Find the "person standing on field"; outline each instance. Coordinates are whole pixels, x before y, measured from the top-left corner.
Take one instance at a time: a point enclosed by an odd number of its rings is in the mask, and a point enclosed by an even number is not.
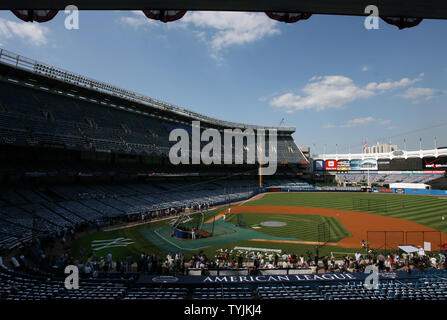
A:
[[[330,261],[331,259],[331,265],[333,271],[335,268],[335,261],[336,263],[335,257],[332,251],[331,253],[331,257]]]

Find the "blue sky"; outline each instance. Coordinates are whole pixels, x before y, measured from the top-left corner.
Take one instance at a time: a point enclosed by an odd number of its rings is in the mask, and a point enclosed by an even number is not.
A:
[[[298,145],[309,146],[317,153],[334,151],[337,143],[339,152],[360,152],[362,143],[367,139],[369,146],[379,140],[386,142],[391,141],[402,147],[405,137],[408,149],[415,150],[419,148],[419,136],[423,139],[423,148],[433,148],[435,135],[439,146],[447,146],[447,44],[445,40],[447,22],[442,20],[424,20],[415,28],[400,30],[380,20],[379,30],[365,30],[363,17],[315,15],[306,20],[291,24],[280,23],[270,19],[263,13],[189,12],[179,21],[166,24],[148,19],[139,12],[99,11],[81,11],[79,17],[79,30],[67,30],[64,26],[66,14],[60,11],[55,19],[43,24],[21,22],[10,11],[0,11],[0,46],[30,58],[35,59],[211,116],[226,120],[264,125],[278,125],[283,117],[285,126],[297,127],[294,137]]]

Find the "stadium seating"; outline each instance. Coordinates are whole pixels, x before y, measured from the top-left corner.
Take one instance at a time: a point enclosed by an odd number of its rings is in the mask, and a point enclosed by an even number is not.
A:
[[[392,183],[427,183],[434,180],[438,179],[440,177],[439,174],[381,174],[371,173],[369,176],[369,183],[383,183],[387,184]],[[347,174],[337,174],[338,178],[340,179],[341,183],[346,183],[350,184],[357,183],[368,183],[368,175],[363,173],[356,174],[352,173]]]
[[[139,274],[133,274],[125,278],[115,277],[105,274],[101,278],[80,279],[79,290],[66,290],[63,278],[58,278],[39,275],[34,275],[13,271],[0,266],[0,301],[77,300],[92,300],[96,301],[113,300],[182,300],[186,299],[197,300],[246,300],[250,299],[273,300],[295,300],[306,301],[337,300],[341,301],[370,300],[374,301],[397,300],[408,300],[443,301],[447,300],[447,270],[427,270],[423,272],[418,272],[414,278],[407,280],[382,280],[377,289],[366,289],[363,282],[351,280],[335,282],[311,282],[305,285],[293,285],[286,283],[244,284],[243,285],[223,284],[212,286],[192,286],[187,284],[177,283],[174,287],[161,284],[151,284],[145,285],[136,283]]]
[[[184,125],[166,120],[162,122],[156,118],[106,106],[101,103],[87,99],[75,99],[63,95],[37,90],[11,83],[0,82],[0,104],[2,108],[0,115],[0,126],[1,142],[18,145],[57,145],[76,150],[93,150],[129,154],[149,155],[153,154],[167,156],[170,150],[169,132]],[[277,158],[279,162],[299,163],[307,161],[296,145],[291,135],[278,135],[277,144]],[[202,142],[202,146],[207,143]]]
[[[15,189],[7,189],[1,190],[0,201],[0,228],[4,233],[0,238],[0,244],[10,249],[23,241],[29,240],[33,234],[56,234],[69,227],[74,226],[87,222],[99,222],[110,218],[137,213],[143,213],[179,207],[188,207],[204,203],[216,205],[247,199],[257,192],[255,180],[243,179],[241,180],[218,181],[197,183],[186,181],[180,181],[149,183],[104,184],[84,185],[79,184],[71,185],[55,185],[46,187],[55,197],[44,195],[39,189],[22,187]],[[276,186],[307,189],[314,188],[308,184],[292,179],[272,179],[265,182],[265,186]]]

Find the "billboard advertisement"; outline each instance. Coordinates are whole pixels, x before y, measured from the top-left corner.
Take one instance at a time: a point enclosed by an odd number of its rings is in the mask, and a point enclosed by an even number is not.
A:
[[[338,161],[337,162],[337,171],[347,171],[351,170],[351,165],[349,160],[340,160]]]
[[[328,171],[337,171],[337,161],[335,160],[326,160],[325,163],[325,170]]]
[[[324,171],[325,169],[325,161],[323,160],[315,160],[314,163],[314,171]]]
[[[378,170],[378,164],[377,160],[373,159],[367,159],[363,160],[314,160],[314,171],[359,171],[374,170]]]
[[[424,158],[423,161],[423,168],[426,169],[431,170],[442,169],[446,169],[447,167],[447,157],[439,157],[437,158],[431,157],[427,158]]]
[[[356,171],[376,170],[378,170],[378,164],[376,159],[367,159],[363,160],[358,159],[354,160],[351,160],[350,166],[351,164],[351,170]]]

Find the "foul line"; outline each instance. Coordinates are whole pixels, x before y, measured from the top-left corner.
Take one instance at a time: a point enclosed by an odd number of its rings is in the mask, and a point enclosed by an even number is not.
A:
[[[251,239],[247,241],[261,242],[280,243],[299,244],[317,245],[321,245],[325,242],[306,241],[290,240],[286,240],[266,239]],[[337,246],[337,243],[333,243],[329,242],[324,244],[326,245],[333,246]]]
[[[256,197],[260,196],[259,199],[263,197],[265,195],[263,193],[259,194],[258,194],[250,198],[238,203],[232,207],[236,207],[241,206],[248,202],[257,200]],[[216,221],[220,219],[224,215],[222,214],[218,214],[216,217],[215,215]],[[207,224],[213,222],[213,219],[215,218],[211,218],[208,220],[204,222]],[[226,211],[229,209],[227,208],[222,211]],[[230,207],[232,206],[227,206]]]

